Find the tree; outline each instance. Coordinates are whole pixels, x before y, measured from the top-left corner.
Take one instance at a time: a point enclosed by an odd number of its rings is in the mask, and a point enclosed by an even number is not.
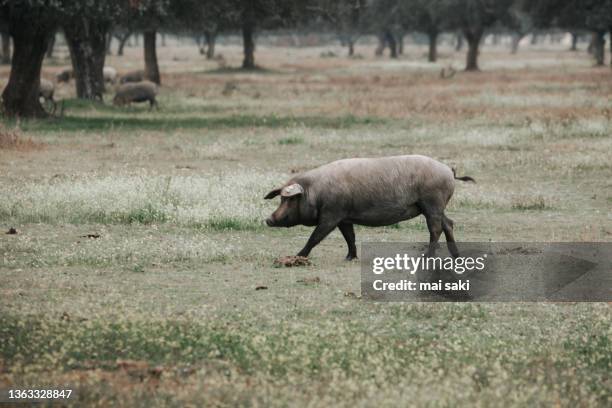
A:
[[[8,31],[13,40],[13,53],[11,63],[11,70],[8,82],[2,94],[2,107],[5,115],[15,117],[41,117],[47,116],[39,101],[39,88],[42,63],[47,49],[50,36],[57,26],[58,14],[62,7],[61,2],[49,2],[42,0],[0,0],[0,20],[8,22]]]
[[[571,34],[571,42],[570,51],[577,51],[577,46],[579,38],[579,34],[577,31],[573,31],[569,34]]]
[[[255,52],[254,34],[256,23],[255,1],[251,0],[244,0],[240,18],[242,29],[243,45],[244,57],[242,65],[242,69],[254,69],[255,67],[254,50]]]
[[[70,52],[75,80],[77,97],[83,99],[101,100],[104,89],[103,69],[105,62],[107,47],[107,39],[111,26],[112,21],[126,11],[122,6],[126,4],[121,0],[99,0],[95,2],[84,1],[72,2],[67,2],[62,11],[62,25],[68,47]]]
[[[514,0],[449,0],[450,4],[449,9],[449,21],[450,25],[461,30],[468,44],[468,50],[466,60],[465,71],[479,71],[478,63],[479,49],[480,44],[486,29],[492,26],[499,20],[504,18],[507,14]]]
[[[320,16],[337,32],[342,44],[346,44],[348,48],[348,56],[354,56],[354,46],[359,37],[365,32],[368,26],[370,16],[367,12],[367,0],[343,0],[333,1],[319,0],[310,9]],[[383,29],[383,39],[389,40]],[[377,18],[381,18],[381,14],[377,13]]]
[[[238,23],[242,31],[244,56],[242,66],[243,69],[256,69],[254,54],[255,50],[255,44],[254,37],[256,29],[261,28],[274,28],[287,27],[294,24],[306,14],[307,1],[293,0],[233,0],[229,2],[236,4],[236,8],[239,12],[238,17]],[[231,13],[233,18],[236,15]]]
[[[206,59],[213,59],[215,55],[216,40],[220,32],[224,31],[231,27],[231,23],[233,15],[232,11],[227,9],[227,5],[225,3],[214,0],[208,0],[201,2],[205,7],[203,14],[203,18],[200,19],[199,28],[203,34],[206,45]]]
[[[572,31],[587,30],[592,32],[592,51],[597,65],[603,65],[605,58],[605,36],[606,32],[612,33],[612,0],[536,0],[532,1],[522,0],[521,4],[522,8],[531,14],[537,26],[541,28],[558,27]]]
[[[0,20],[0,31],[1,49],[2,55],[0,61],[1,64],[10,64],[11,60],[11,56],[10,37],[8,26],[8,21]]]
[[[530,32],[534,29],[534,22],[531,15],[523,10],[516,4],[509,9],[507,14],[501,18],[503,18],[502,23],[508,28],[512,34],[511,47],[511,53],[516,54],[517,53],[520,41]]]
[[[144,46],[145,74],[146,78],[155,83],[159,85],[161,84],[161,78],[156,50],[156,46],[157,32],[156,30],[151,29],[143,32]]]
[[[452,3],[448,0],[416,0],[400,1],[399,14],[401,17],[404,28],[409,29],[427,34],[429,44],[428,61],[433,62],[437,61],[437,42],[439,34],[446,28],[451,17],[449,14],[452,9],[451,7]]]
[[[123,8],[122,12],[113,19],[111,33],[118,42],[117,56],[123,56],[125,45],[129,42],[131,37],[137,34],[137,20],[138,15],[135,8],[132,6],[137,6],[137,3],[130,1],[127,6]]]
[[[389,45],[390,53],[390,57],[393,58],[397,58],[398,54],[398,46],[395,37],[392,32],[389,28],[388,28],[383,31],[383,35],[385,43]]]
[[[217,26],[209,26],[211,27],[204,30],[204,39],[206,43],[206,50],[205,54],[207,59],[213,59],[215,55],[216,40],[219,32]]]
[[[200,48],[201,54],[206,54],[206,59],[213,59],[215,51],[216,39],[220,31],[230,29],[232,25],[236,26],[239,18],[239,14],[237,10],[232,8],[230,3],[213,0],[176,0],[172,2],[172,14],[175,20],[175,30],[180,31],[186,31],[193,35]],[[203,36],[206,44],[206,50],[201,42]]]
[[[106,55],[112,55],[112,51],[111,47],[113,38],[113,35],[111,30],[109,27],[109,30],[106,35],[105,38],[105,51]]]
[[[53,56],[55,45],[56,37],[56,33],[52,33],[50,37],[50,38],[46,54],[46,58],[53,58]]]
[[[397,0],[374,0],[368,4],[364,18],[368,22],[367,31],[377,32],[379,44],[375,51],[375,55],[379,56],[383,54],[385,48],[389,46],[391,58],[396,58],[399,54],[403,53],[403,39],[405,26],[400,15],[401,7],[404,2]]]
[[[259,29],[286,27],[292,25],[305,14],[307,1],[301,0],[228,0],[221,2],[213,0],[174,0],[170,7],[172,17],[168,19],[174,22],[175,28],[179,26],[186,29],[199,38],[203,33],[207,43],[207,57],[213,58],[216,36],[220,30],[239,29],[242,35],[244,56],[242,64],[242,69],[255,69],[255,33]]]
[[[405,30],[400,26],[396,34],[398,45],[398,54],[401,55],[404,53],[404,44]]]
[[[117,27],[113,29],[113,36],[118,42],[117,56],[123,56],[124,52],[124,48],[131,35],[133,34],[133,28],[128,25],[124,26]]]
[[[463,47],[464,40],[463,33],[460,31],[455,34],[455,51],[460,51]]]
[[[156,42],[158,30],[171,19],[170,10],[170,0],[130,0],[129,18],[135,21],[135,25],[143,32],[144,46],[145,75],[147,79],[161,86],[161,78],[156,49]]]
[[[596,60],[596,65],[603,66],[605,58],[605,36],[606,32],[610,33],[610,50],[612,53],[612,0],[586,0],[581,4],[584,8],[585,18],[585,28],[589,30],[593,31],[595,40],[594,47],[594,53]]]

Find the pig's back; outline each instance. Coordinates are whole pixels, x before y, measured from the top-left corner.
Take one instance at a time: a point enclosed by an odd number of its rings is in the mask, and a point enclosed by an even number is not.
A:
[[[322,166],[305,173],[299,179],[305,179],[309,187],[319,203],[341,206],[350,211],[361,212],[375,207],[385,209],[391,212],[399,211],[414,204],[431,191],[445,191],[442,199],[448,200],[454,189],[454,179],[451,169],[447,166],[429,157],[418,155],[405,155],[379,158],[355,158],[339,160]]]

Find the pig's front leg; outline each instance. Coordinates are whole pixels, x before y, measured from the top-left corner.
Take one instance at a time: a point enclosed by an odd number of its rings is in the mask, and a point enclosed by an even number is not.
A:
[[[338,222],[332,221],[324,221],[319,224],[314,230],[305,246],[297,255],[298,256],[308,257],[309,254],[313,248],[317,245],[330,233],[336,228]]]

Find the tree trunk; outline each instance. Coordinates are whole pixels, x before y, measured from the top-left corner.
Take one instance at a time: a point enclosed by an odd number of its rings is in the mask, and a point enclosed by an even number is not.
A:
[[[403,55],[404,49],[404,33],[402,32],[400,32],[398,36],[398,53],[399,55]]]
[[[46,53],[46,58],[52,58],[53,56],[54,48],[56,37],[56,33],[53,33],[50,37],[47,50]]]
[[[195,35],[194,39],[198,48],[200,55],[204,55],[205,54],[205,50],[203,38],[205,37],[205,34],[201,35],[197,34],[199,35]]]
[[[596,66],[603,66],[605,57],[605,31],[598,31],[594,32],[593,41],[593,51],[596,63]]]
[[[456,38],[455,51],[460,51],[463,47],[464,38],[463,33],[459,32],[458,34],[457,32]]]
[[[386,31],[385,34],[386,41],[389,46],[390,50],[390,57],[393,58],[397,58],[397,43],[394,36],[393,35],[390,31]]]
[[[385,48],[386,48],[386,38],[383,33],[383,35],[379,35],[377,36],[378,42],[378,44],[375,50],[375,56],[382,56]]]
[[[148,30],[143,33],[144,39],[144,48],[145,70],[145,78],[161,86],[161,81],[156,50],[156,42],[157,32],[154,30]]]
[[[465,37],[468,43],[468,48],[466,64],[465,71],[479,71],[478,63],[479,47],[483,32],[481,28],[475,29],[465,29],[464,32]]]
[[[2,95],[3,112],[10,117],[42,117],[47,116],[39,101],[39,87],[42,64],[48,46],[50,26],[43,21],[33,20],[25,16],[10,22],[9,32],[13,40],[14,51],[12,57],[10,76]]]
[[[348,56],[350,57],[354,56],[354,42],[352,39],[348,39],[347,43],[348,49]]]
[[[610,59],[610,64],[612,68],[612,25],[609,29],[609,43],[610,41],[609,48],[611,58]]]
[[[524,36],[524,34],[522,33],[517,32],[512,35],[511,52],[511,54],[516,54],[518,51],[519,46],[520,42]]]
[[[100,22],[94,18],[79,17],[64,26],[65,35],[71,57],[76,86],[77,97],[82,99],[101,100],[104,89],[103,69],[106,55],[107,37],[109,26],[107,23]]]
[[[578,33],[574,32],[571,32],[571,44],[570,51],[577,51]]]
[[[127,32],[127,33],[118,37],[119,45],[118,44],[117,56],[123,56],[124,54],[124,48],[127,42],[131,35],[131,32]]]
[[[106,51],[105,49],[106,55],[112,55],[112,50],[111,48],[113,36],[111,31],[109,30],[105,39],[105,45]]]
[[[2,32],[1,34],[2,48],[2,61],[1,59],[2,64],[10,64],[11,62],[11,55],[10,34],[7,32]]]
[[[216,36],[217,36],[216,32],[208,31],[206,32],[205,33],[205,40],[207,45],[206,54],[206,59],[213,59],[215,54]]]
[[[436,31],[430,31],[428,34],[429,43],[428,60],[430,62],[436,62],[437,60],[437,44],[438,32]]]
[[[255,45],[253,36],[254,34],[254,26],[253,22],[249,19],[243,22],[242,28],[243,42],[243,48],[244,56],[242,66],[243,69],[255,69],[255,60],[254,55]]]

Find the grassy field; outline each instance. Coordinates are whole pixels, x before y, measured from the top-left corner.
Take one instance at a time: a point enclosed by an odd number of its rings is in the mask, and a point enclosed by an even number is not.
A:
[[[612,355],[610,305],[604,303],[564,304],[381,304],[360,299],[359,262],[344,262],[345,243],[337,230],[311,253],[311,267],[275,269],[273,259],[298,252],[310,234],[310,228],[270,229],[261,223],[277,203],[262,200],[265,193],[296,173],[339,158],[419,153],[432,156],[477,179],[478,184],[460,183],[447,213],[455,222],[458,241],[612,241],[612,99],[611,68],[594,68],[586,55],[558,49],[526,49],[511,57],[503,48],[484,47],[480,73],[440,78],[441,67],[462,65],[463,55],[443,47],[439,64],[424,63],[423,49],[410,47],[399,60],[375,59],[371,47],[362,47],[363,58],[320,58],[318,54],[334,47],[295,49],[258,47],[258,62],[267,69],[248,74],[225,67],[239,65],[239,47],[220,46],[225,63],[204,61],[194,45],[160,48],[163,86],[157,112],[144,107],[118,108],[75,101],[73,85],[59,85],[57,96],[65,99],[63,119],[1,124],[0,153],[0,388],[71,384],[79,389],[75,405],[108,406],[488,406],[609,406],[612,401]],[[356,228],[358,241],[426,241],[429,235],[421,218],[389,228]],[[108,63],[123,72],[139,66],[140,49],[128,49],[125,58],[110,57]],[[60,54],[42,69],[49,79],[68,63]],[[1,67],[0,84],[5,83],[9,68]],[[17,235],[3,234],[13,226]]]

